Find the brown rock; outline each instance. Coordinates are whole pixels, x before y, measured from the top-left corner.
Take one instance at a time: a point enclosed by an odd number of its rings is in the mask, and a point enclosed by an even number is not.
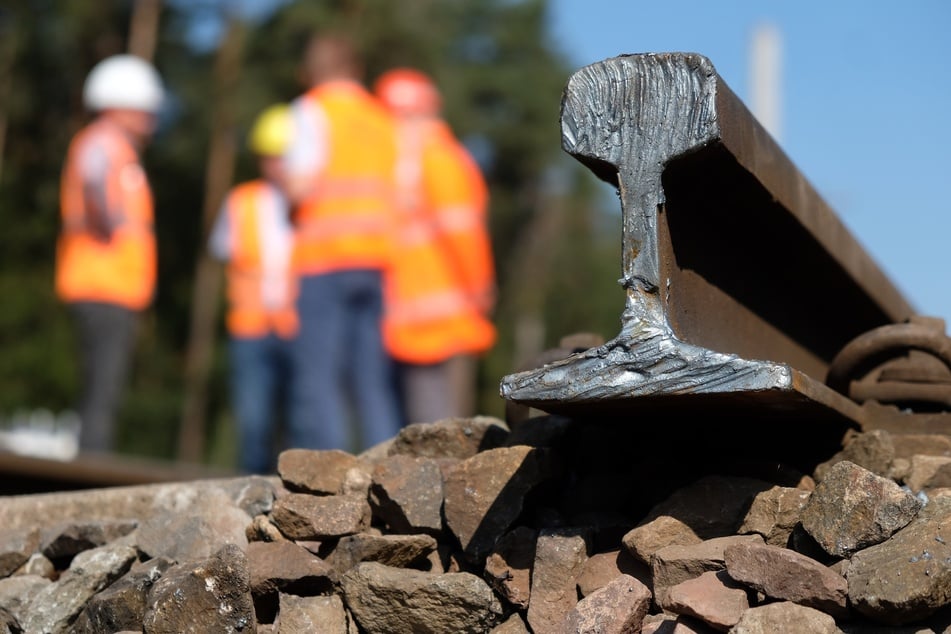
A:
[[[752,478],[713,475],[702,477],[690,485],[680,488],[665,500],[656,505],[649,513],[642,524],[662,516],[668,516],[676,519],[689,527],[699,538],[704,539],[733,535],[740,524],[756,494],[772,488],[772,483]]]
[[[480,452],[500,447],[509,433],[508,429],[504,422],[496,418],[484,416],[478,416],[470,418],[450,418],[435,422],[413,423],[404,427],[394,439],[389,448],[389,455],[400,454],[422,457],[468,459]]]
[[[896,457],[908,459],[916,455],[926,455],[951,457],[951,436],[943,434],[893,434],[892,441],[895,449]]]
[[[421,566],[437,548],[437,540],[429,535],[374,535],[367,532],[341,538],[328,557],[328,561],[338,572],[343,573],[362,561],[372,561],[393,567],[401,568]]]
[[[843,449],[827,461],[817,466],[815,470],[816,479],[821,482],[833,465],[841,461],[846,460],[858,465],[880,476],[887,477],[891,471],[892,463],[896,456],[896,452],[892,434],[883,430],[872,430],[855,434],[846,439]]]
[[[530,634],[530,633],[523,619],[518,613],[514,613],[505,621],[491,630],[489,634]]]
[[[661,515],[636,527],[623,536],[622,544],[633,557],[643,563],[649,565],[652,557],[656,551],[669,546],[684,546],[698,544],[703,541],[688,525],[678,519],[665,515]]]
[[[257,515],[247,527],[245,533],[248,542],[261,541],[270,542],[285,541],[287,539],[271,521],[267,515]]]
[[[320,596],[299,596],[281,593],[279,599],[279,617],[277,632],[295,633],[316,632],[323,634],[350,634],[351,622],[341,599],[338,595]]]
[[[585,597],[608,584],[622,574],[628,575],[647,585],[650,584],[650,571],[648,567],[636,560],[625,550],[616,550],[608,552],[594,554],[586,560],[581,574],[578,580],[578,589],[581,596]]]
[[[651,595],[649,588],[635,578],[622,574],[603,587],[584,598],[568,613],[565,631],[572,634],[587,634],[597,632],[601,634],[634,634],[640,632],[642,622],[650,607]]]
[[[383,520],[395,533],[420,533],[438,534],[442,528],[443,478],[438,464],[434,459],[395,454],[376,464],[371,474],[370,501],[375,516]]]
[[[563,528],[540,530],[536,543],[536,551],[531,580],[531,593],[527,616],[528,624],[534,634],[552,634],[562,632],[566,618],[578,602],[577,583],[588,555],[590,536],[582,529]]]
[[[947,487],[951,487],[951,456],[940,456],[916,455],[911,458],[908,472],[904,480],[906,485],[914,492],[930,489]]]
[[[364,469],[363,464],[356,456],[341,450],[288,449],[279,454],[277,468],[280,478],[289,491],[328,495],[340,493],[350,469]]]
[[[473,561],[479,561],[486,556],[496,541],[520,514],[525,495],[551,474],[551,460],[548,450],[520,446],[485,451],[456,465],[450,471],[445,482],[445,516],[448,527],[459,540],[467,556]]]
[[[664,598],[658,602],[664,610],[697,618],[708,624],[715,629],[726,632],[737,623],[744,612],[750,607],[748,591],[731,579],[725,571],[710,571],[669,588]]]
[[[640,634],[718,634],[718,630],[697,619],[683,615],[661,614],[650,614],[645,617]]]
[[[726,569],[732,578],[772,598],[789,601],[825,612],[837,618],[846,618],[849,614],[847,606],[848,587],[845,578],[818,562],[792,550],[765,544],[735,544],[726,548],[724,552]]]
[[[741,534],[757,533],[762,536],[767,544],[784,547],[788,546],[793,530],[799,521],[803,510],[812,492],[801,489],[776,486],[755,496],[751,506],[737,532]]]
[[[498,541],[493,552],[486,559],[484,577],[494,587],[501,597],[514,606],[523,609],[529,605],[532,569],[534,563],[537,534],[534,530],[524,526],[518,527],[507,533]]]
[[[367,499],[353,495],[318,496],[292,493],[276,500],[270,519],[286,537],[296,540],[319,540],[359,533],[370,525],[371,509]]]
[[[790,602],[779,602],[751,608],[746,611],[730,632],[732,634],[775,634],[779,633],[788,634],[841,634],[833,617],[817,610]]]
[[[759,544],[763,543],[762,536],[750,535],[713,538],[695,545],[679,546],[671,546],[658,550],[652,558],[651,567],[655,602],[662,606],[669,588],[707,572],[724,570],[725,566],[724,550],[728,547],[735,544],[752,543]]]
[[[248,544],[246,552],[251,591],[254,596],[266,595],[281,591],[304,595],[310,595],[328,592],[332,589],[335,575],[333,569],[328,563],[301,547],[289,541],[280,542],[253,542]]]
[[[341,581],[347,606],[363,632],[420,632],[454,634],[461,632],[486,632],[502,621],[503,609],[487,584],[477,576],[466,572],[435,575],[415,570],[394,568],[373,562],[363,562],[344,574]]]

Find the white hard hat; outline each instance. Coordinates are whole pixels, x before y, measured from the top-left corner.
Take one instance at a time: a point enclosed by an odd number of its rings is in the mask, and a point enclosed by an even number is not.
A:
[[[86,107],[93,111],[98,111],[111,108],[122,108],[157,113],[164,98],[164,91],[160,76],[151,64],[136,56],[127,54],[110,56],[96,64],[90,72],[84,85],[83,100]]]

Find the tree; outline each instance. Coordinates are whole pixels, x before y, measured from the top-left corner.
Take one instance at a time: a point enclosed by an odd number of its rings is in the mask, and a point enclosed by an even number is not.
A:
[[[613,335],[622,295],[613,281],[619,272],[617,227],[604,224],[593,198],[592,179],[560,150],[559,103],[570,69],[546,33],[546,0],[380,0],[274,1],[274,11],[241,17],[247,29],[240,69],[224,123],[213,111],[216,49],[226,40],[195,33],[224,32],[223,0],[165,0],[153,57],[173,98],[143,159],[156,196],[159,273],[158,295],[143,329],[120,419],[120,449],[125,453],[170,457],[176,453],[186,397],[189,339],[198,331],[196,299],[211,295],[196,278],[205,250],[207,217],[228,174],[211,179],[207,165],[214,141],[235,147],[233,181],[253,176],[253,162],[243,143],[253,118],[266,106],[298,95],[297,64],[305,39],[315,29],[345,29],[356,37],[366,55],[369,81],[396,64],[416,66],[434,76],[443,91],[447,118],[476,155],[489,180],[492,199],[491,226],[499,274],[500,299],[496,317],[501,340],[483,362],[480,413],[503,415],[498,380],[541,348],[554,345],[562,335],[584,329]],[[6,118],[6,136],[0,146],[0,218],[3,222],[0,285],[6,302],[0,314],[0,416],[20,407],[70,408],[75,390],[72,331],[64,310],[52,293],[52,272],[58,217],[59,174],[68,139],[86,121],[80,98],[83,78],[97,60],[130,47],[133,4],[128,0],[88,3],[61,0],[13,0],[0,10],[0,69],[8,63],[11,71],[0,84],[0,131]],[[223,324],[214,316],[214,344],[203,353],[208,379],[201,409],[208,415],[202,459],[227,464],[231,430],[227,398]],[[529,348],[517,350],[515,332],[530,313],[540,334]]]

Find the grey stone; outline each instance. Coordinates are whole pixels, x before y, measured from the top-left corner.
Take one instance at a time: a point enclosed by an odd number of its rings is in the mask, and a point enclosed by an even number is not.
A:
[[[85,550],[105,545],[123,536],[127,535],[137,527],[137,521],[133,519],[117,519],[115,520],[72,521],[63,521],[44,528],[41,533],[40,550],[44,556],[52,560],[67,557],[71,557]]]
[[[257,629],[250,587],[250,578],[245,555],[239,547],[230,543],[210,557],[200,561],[180,564],[171,568],[153,585],[148,593],[142,629],[149,634],[185,634],[253,632]]]
[[[40,534],[38,529],[34,528],[24,529],[0,530],[0,578],[9,576],[28,561],[32,554],[36,553],[40,540]]]
[[[136,538],[139,549],[150,557],[167,557],[179,562],[209,557],[227,544],[236,544],[244,548],[247,544],[246,530],[252,519],[219,491],[210,496],[205,505],[188,507],[179,512],[152,517],[140,526]]]
[[[68,570],[55,582],[45,586],[35,594],[20,619],[24,631],[55,634],[69,631],[70,624],[78,616],[92,596],[106,587],[128,570],[136,558],[136,551],[130,547],[110,545],[83,551],[74,557]]]
[[[831,467],[825,477],[817,486],[802,513],[801,522],[803,528],[828,554],[839,557],[847,557],[859,550],[882,542],[913,519],[921,506],[921,502],[913,495],[903,490],[894,481],[875,474],[849,461],[840,461]]]
[[[882,543],[859,551],[852,557],[847,573],[849,598],[855,610],[877,622],[892,625],[906,624],[928,617],[951,602],[951,498],[943,497],[932,500],[921,512],[917,519]]]
[[[26,615],[26,611],[33,598],[44,588],[52,583],[49,579],[35,575],[23,575],[0,579],[0,606],[12,613],[18,621],[22,621]]]
[[[152,586],[173,563],[170,559],[158,558],[143,563],[135,564],[126,574],[90,599],[78,618],[71,627],[71,634],[97,634],[103,632],[117,632],[127,630],[141,630],[145,611],[147,593]]]

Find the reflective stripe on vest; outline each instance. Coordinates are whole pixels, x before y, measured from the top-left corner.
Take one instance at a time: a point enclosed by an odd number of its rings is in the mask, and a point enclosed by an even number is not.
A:
[[[226,321],[229,333],[235,337],[257,338],[273,333],[284,338],[292,338],[297,332],[299,324],[294,304],[297,292],[296,282],[291,272],[290,263],[293,236],[287,213],[286,204],[279,193],[264,180],[256,180],[236,186],[229,194],[225,205],[226,213],[230,214],[231,244],[228,272],[228,293],[229,307]]]
[[[57,244],[56,289],[59,298],[67,302],[90,301],[113,303],[135,310],[141,310],[149,304],[154,294],[156,271],[156,246],[152,229],[153,215],[152,195],[136,150],[120,129],[107,120],[100,118],[79,132],[71,141],[62,175],[60,197],[62,228]],[[103,241],[91,231],[88,223],[87,186],[101,186],[112,231],[109,241]],[[92,153],[102,159],[102,183],[87,183],[88,166],[82,163]]]

